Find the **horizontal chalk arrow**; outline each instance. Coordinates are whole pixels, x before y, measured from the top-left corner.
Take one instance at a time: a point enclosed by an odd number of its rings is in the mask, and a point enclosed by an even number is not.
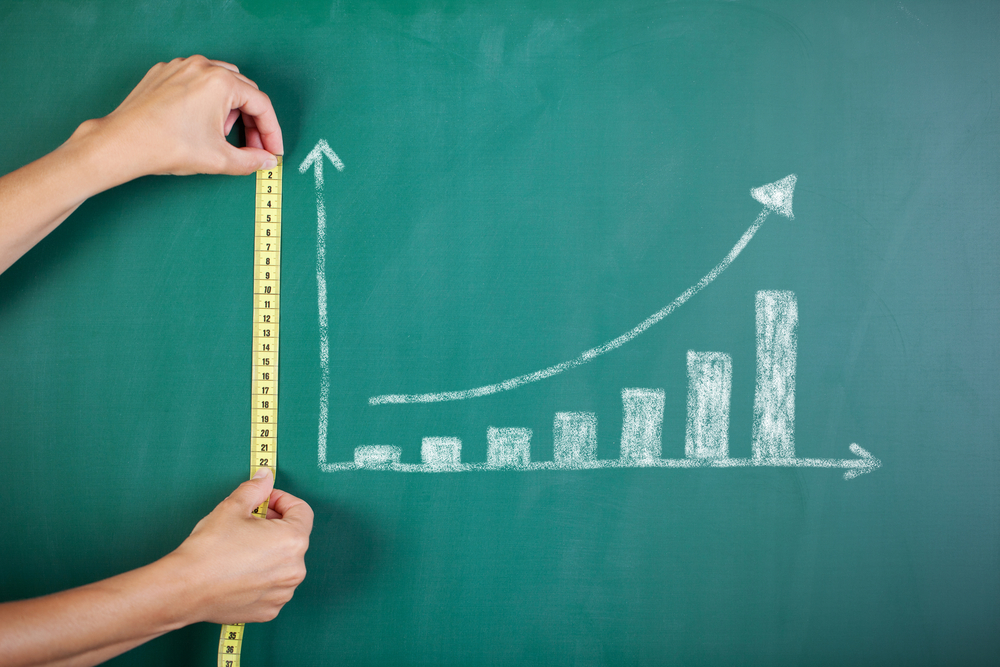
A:
[[[796,178],[796,174],[791,174],[783,179],[751,190],[750,195],[764,206],[754,222],[747,230],[725,258],[697,283],[687,289],[666,306],[649,317],[631,330],[604,344],[585,351],[575,358],[546,368],[497,383],[466,390],[418,394],[386,394],[369,398],[369,405],[427,403],[469,399],[511,390],[552,376],[584,364],[610,351],[620,347],[669,315],[718,277],[735,259],[750,241],[772,211],[793,220],[792,201]]]
[[[324,463],[321,467],[324,472],[335,472],[368,469],[401,472],[421,472],[425,473],[448,472],[494,471],[583,470],[618,468],[700,468],[769,467],[773,468],[790,467],[809,467],[845,469],[844,479],[849,480],[879,468],[882,462],[856,444],[852,444],[849,449],[859,458],[849,459],[784,458],[704,458],[660,459],[636,463],[613,460],[574,461],[569,464],[550,462],[535,462],[522,465],[459,464],[447,467],[399,463],[398,458],[399,451],[396,447],[396,460],[360,465],[356,463]]]

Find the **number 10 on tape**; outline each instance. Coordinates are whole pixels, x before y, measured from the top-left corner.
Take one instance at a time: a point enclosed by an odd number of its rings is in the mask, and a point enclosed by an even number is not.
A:
[[[282,159],[279,155],[277,167],[258,171],[256,176],[253,298],[253,330],[250,477],[265,466],[276,476],[277,464],[278,369],[279,341],[282,171]],[[240,623],[223,625],[220,636],[218,667],[239,667],[244,625]],[[252,512],[262,518],[266,518],[268,504],[267,499]]]

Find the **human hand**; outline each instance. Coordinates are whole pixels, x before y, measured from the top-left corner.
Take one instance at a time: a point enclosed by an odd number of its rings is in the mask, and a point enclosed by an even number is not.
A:
[[[284,153],[281,131],[269,98],[234,65],[196,55],[154,65],[116,110],[104,118],[88,121],[81,125],[75,136],[102,140],[106,153],[105,167],[113,173],[116,184],[149,174],[167,174],[184,175],[196,173],[248,174],[275,164],[275,156]],[[241,114],[246,128],[247,147],[237,148],[227,142],[226,137]]]
[[[305,501],[273,488],[273,478],[269,470],[261,469],[255,478],[242,484],[214,510],[197,524],[191,534],[168,558],[181,563],[182,576],[192,577],[199,595],[191,621],[207,621],[216,623],[263,622],[274,618],[305,577],[304,557],[313,523],[313,512]],[[266,521],[253,515],[252,511],[270,495]]]

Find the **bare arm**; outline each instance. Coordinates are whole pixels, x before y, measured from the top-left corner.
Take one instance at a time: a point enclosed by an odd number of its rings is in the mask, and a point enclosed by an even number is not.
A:
[[[63,221],[88,197],[143,175],[208,173],[247,174],[274,162],[274,156],[283,153],[281,131],[269,99],[233,65],[196,56],[155,65],[117,109],[104,118],[85,121],[64,144],[51,153],[0,179],[0,273],[6,269]],[[224,139],[240,114],[247,128],[247,147],[238,150]]]
[[[191,534],[174,552],[147,566],[96,583],[39,598],[0,604],[0,667],[28,665],[76,666],[97,664],[164,633],[198,621],[225,623],[266,621],[275,616],[305,576],[304,557],[312,524],[312,511],[305,502],[272,488],[273,478],[265,468],[260,478],[244,483],[196,526]],[[66,143],[48,155],[0,179],[0,272],[7,268],[71,214],[87,197],[142,175],[208,173],[247,174],[272,163],[283,150],[280,129],[269,99],[231,64],[194,57],[155,65],[113,114],[84,122]],[[247,147],[237,149],[224,139],[241,114],[247,129]],[[251,511],[271,493],[267,521],[251,516]]]
[[[0,604],[0,665],[7,667],[33,665],[83,666],[97,664],[162,634],[196,622],[262,622],[274,618],[305,576],[304,558],[312,525],[312,511],[304,501],[272,488],[274,480],[266,468],[257,478],[244,483],[196,526],[190,537],[169,555],[145,567],[92,584],[38,598]],[[268,521],[252,516],[252,510],[271,493]]]

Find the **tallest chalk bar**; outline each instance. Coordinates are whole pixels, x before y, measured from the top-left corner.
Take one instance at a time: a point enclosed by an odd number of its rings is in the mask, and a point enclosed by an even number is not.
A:
[[[780,458],[795,458],[794,443],[795,383],[797,345],[797,305],[794,293],[789,291],[762,291],[757,293],[756,305],[757,353],[757,379],[754,404],[752,458],[757,462]],[[793,197],[797,176],[791,174],[782,179],[750,190],[751,196],[768,209],[793,220]]]
[[[797,304],[795,294],[789,291],[759,291],[756,297],[757,372],[754,411],[752,457],[756,461],[779,458],[795,458],[794,438],[795,396],[797,352]]]

